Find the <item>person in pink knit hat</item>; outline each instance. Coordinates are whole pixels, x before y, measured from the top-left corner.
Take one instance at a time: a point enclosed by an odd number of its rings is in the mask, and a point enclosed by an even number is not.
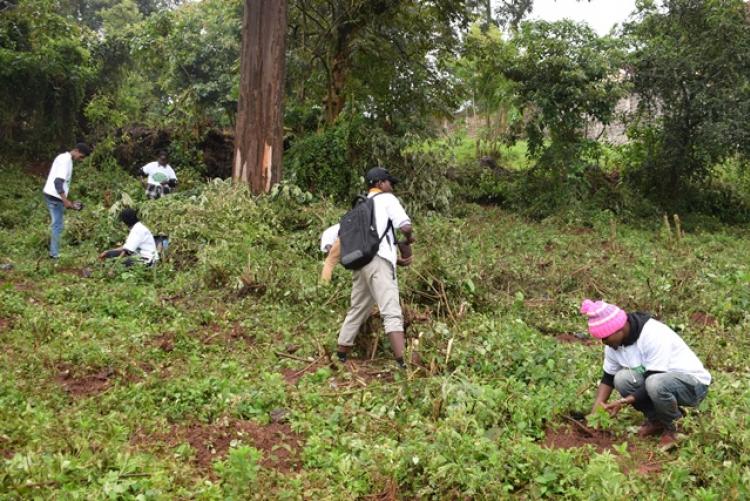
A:
[[[680,336],[667,326],[643,312],[627,313],[615,305],[587,299],[582,302],[581,311],[588,319],[589,334],[605,343],[603,373],[592,409],[592,413],[601,406],[614,417],[624,405],[631,405],[645,415],[646,420],[637,433],[643,437],[661,434],[660,444],[665,447],[672,447],[677,441],[675,423],[682,416],[680,406],[697,407],[707,394],[712,379],[701,362]],[[608,403],[613,389],[617,389],[623,398]]]

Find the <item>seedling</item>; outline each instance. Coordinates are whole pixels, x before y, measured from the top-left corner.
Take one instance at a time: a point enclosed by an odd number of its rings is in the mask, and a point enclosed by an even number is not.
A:
[[[609,413],[602,407],[598,407],[594,412],[586,417],[587,424],[591,427],[597,429],[604,430],[608,430],[612,428],[613,424],[613,420]]]

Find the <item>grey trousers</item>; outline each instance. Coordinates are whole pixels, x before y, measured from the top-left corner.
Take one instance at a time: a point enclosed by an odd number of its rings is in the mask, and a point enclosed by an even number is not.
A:
[[[339,334],[338,344],[342,346],[352,346],[358,333],[359,328],[368,316],[374,304],[378,305],[386,333],[397,332],[404,332],[402,313],[400,305],[398,285],[392,263],[377,255],[373,260],[361,269],[353,271],[353,283],[351,295],[351,303]]]
[[[699,382],[695,377],[689,374],[672,372],[652,374],[648,378],[644,379],[643,375],[629,369],[622,369],[615,374],[614,383],[617,390],[625,398],[645,386],[648,399],[633,406],[642,412],[649,420],[661,423],[669,429],[674,429],[674,421],[682,416],[679,406],[697,407],[705,397],[708,391],[708,386]]]

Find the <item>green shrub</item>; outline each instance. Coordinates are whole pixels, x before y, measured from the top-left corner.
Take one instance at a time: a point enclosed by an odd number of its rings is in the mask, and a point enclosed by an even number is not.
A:
[[[330,195],[339,200],[346,200],[356,193],[359,173],[362,169],[352,163],[349,151],[352,132],[352,126],[349,122],[339,121],[334,125],[295,141],[285,156],[285,168],[288,174],[288,180],[308,191],[324,196]]]

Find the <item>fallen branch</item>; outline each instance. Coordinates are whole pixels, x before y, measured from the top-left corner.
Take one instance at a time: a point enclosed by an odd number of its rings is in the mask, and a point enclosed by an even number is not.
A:
[[[563,418],[569,421],[574,424],[577,428],[588,436],[590,437],[594,437],[594,432],[590,430],[587,426],[576,420],[568,416],[563,416]]]
[[[279,352],[274,352],[275,355],[279,357],[286,358],[299,361],[310,363],[311,362],[315,363],[315,360],[310,357],[306,358],[300,357],[290,354]]]
[[[295,376],[302,374],[303,374],[318,363],[321,359],[325,357],[321,356],[302,369],[294,373]]]

